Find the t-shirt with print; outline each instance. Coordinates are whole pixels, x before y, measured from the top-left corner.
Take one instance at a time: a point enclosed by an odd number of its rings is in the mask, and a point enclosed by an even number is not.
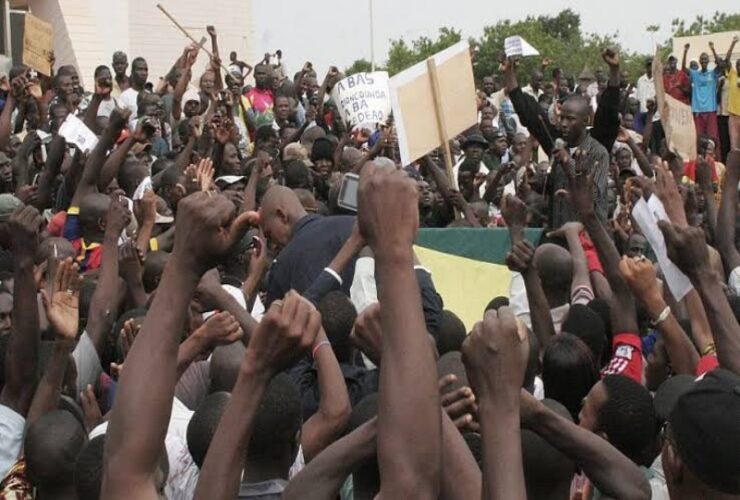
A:
[[[727,73],[726,85],[728,89],[728,107],[729,113],[736,116],[740,116],[740,87],[738,87],[739,81],[737,69],[733,67]]]
[[[613,375],[622,375],[632,379],[641,384],[643,383],[643,368],[642,343],[639,336],[634,333],[621,333],[614,336],[612,344],[612,357],[609,363],[602,371],[602,376]]]
[[[67,212],[63,233],[64,238],[70,241],[76,253],[75,262],[78,264],[80,272],[85,272],[91,270],[98,269],[102,262],[102,245],[95,242],[86,242],[82,236],[82,230],[79,218],[79,207],[70,207]]]
[[[237,499],[266,500],[280,500],[282,496],[282,493],[287,485],[287,481],[280,479],[275,479],[256,483],[244,483],[240,485],[240,488]]]
[[[696,113],[717,112],[717,93],[718,77],[715,71],[690,70],[690,75],[692,86],[692,111]]]
[[[247,110],[252,110],[256,114],[272,114],[273,110],[274,98],[273,92],[268,89],[260,89],[255,87],[248,92],[245,97],[246,98]]]

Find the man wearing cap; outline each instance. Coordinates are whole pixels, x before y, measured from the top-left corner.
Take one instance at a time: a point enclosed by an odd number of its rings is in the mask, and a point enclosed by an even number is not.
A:
[[[662,461],[671,500],[738,498],[740,494],[740,377],[724,369],[717,369],[701,377],[689,391],[679,397],[671,413],[664,431]]]
[[[461,165],[468,160],[479,162],[479,167],[478,174],[488,175],[490,171],[483,162],[484,151],[488,150],[489,144],[484,137],[478,134],[472,134],[467,136],[462,144],[461,148],[463,152],[463,156],[453,168],[453,184],[455,189],[460,190],[457,179]],[[486,187],[484,182],[479,188],[481,198],[485,192]]]
[[[483,154],[483,162],[489,170],[494,172],[500,168],[502,164],[507,163],[509,159],[508,142],[505,134],[497,127],[490,125],[490,122],[481,123],[481,132],[483,136],[489,144],[489,149]]]

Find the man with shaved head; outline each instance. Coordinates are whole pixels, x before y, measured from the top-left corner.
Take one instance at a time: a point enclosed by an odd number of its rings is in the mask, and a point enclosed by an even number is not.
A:
[[[551,191],[551,216],[550,225],[554,228],[560,227],[567,222],[580,220],[578,215],[564,196],[554,196],[559,190],[567,188],[567,178],[564,169],[575,169],[575,163],[574,156],[577,150],[584,158],[584,165],[594,165],[593,190],[594,207],[597,216],[602,222],[606,223],[608,209],[607,187],[608,183],[608,172],[610,161],[609,153],[599,142],[590,135],[587,128],[590,118],[590,103],[581,96],[572,96],[566,100],[561,109],[559,120],[559,125],[565,144],[556,145],[554,152],[556,166],[551,173],[552,180],[549,184]]]
[[[350,235],[355,221],[355,216],[341,216],[323,217],[307,212],[296,193],[287,187],[273,186],[266,193],[262,201],[260,212],[260,224],[272,252],[276,257],[270,270],[267,291],[267,307],[274,300],[281,298],[292,289],[302,294],[329,264]],[[354,259],[337,278],[344,292],[348,294],[354,272]]]

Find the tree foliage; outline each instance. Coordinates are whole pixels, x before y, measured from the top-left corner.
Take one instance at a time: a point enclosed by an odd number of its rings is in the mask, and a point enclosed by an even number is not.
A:
[[[727,14],[716,11],[710,19],[703,16],[697,16],[694,21],[687,25],[686,21],[679,19],[673,19],[672,24],[672,34],[674,37],[693,36],[728,31],[736,31],[740,30],[740,13]]]
[[[500,60],[503,55],[505,37],[520,35],[542,53],[540,57],[527,57],[521,61],[519,73],[521,84],[526,83],[531,72],[539,67],[542,58],[549,58],[553,63],[550,69],[557,67],[567,76],[577,77],[585,67],[594,73],[599,69],[606,71],[607,67],[600,55],[603,48],[610,47],[619,51],[624,68],[634,80],[644,71],[644,60],[654,54],[639,54],[624,50],[618,42],[619,33],[587,33],[582,30],[580,14],[569,8],[555,15],[529,16],[520,21],[500,20],[494,24],[484,27],[482,36],[469,38],[470,45],[477,48],[474,64],[474,75],[479,82],[484,76],[497,74]],[[391,40],[385,68],[393,75],[460,41],[463,33],[452,27],[441,27],[435,39],[425,36],[409,41],[402,38]],[[671,26],[672,36],[683,36],[705,34],[723,31],[740,30],[740,13],[729,14],[716,12],[711,18],[698,16],[690,23],[680,19],[674,19]],[[370,64],[365,60],[359,60],[346,70],[348,74],[369,70]],[[646,27],[647,33],[656,33],[660,25],[654,24]],[[671,41],[664,43],[663,56],[670,52]],[[551,75],[545,74],[546,80]]]
[[[345,69],[344,74],[348,76],[358,73],[369,72],[372,70],[372,66],[371,62],[363,58],[354,61],[352,65]],[[376,66],[376,70],[382,70],[384,69]]]
[[[391,75],[395,74],[415,64],[424,60],[438,52],[447,48],[462,40],[462,32],[445,26],[439,29],[438,37],[434,40],[428,37],[424,36],[412,41],[410,46],[403,38],[391,40],[387,63],[387,69]]]

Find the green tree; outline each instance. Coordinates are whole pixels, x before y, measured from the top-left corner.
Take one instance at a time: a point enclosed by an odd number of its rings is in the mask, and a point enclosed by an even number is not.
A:
[[[387,63],[387,71],[393,75],[413,65],[426,59],[434,54],[447,48],[462,40],[462,36],[461,32],[453,28],[441,27],[437,39],[432,39],[428,37],[424,36],[412,41],[410,46],[403,38],[392,40],[391,39]]]
[[[347,68],[346,68],[344,72],[346,76],[349,76],[358,73],[369,72],[372,70],[372,66],[371,62],[364,59],[355,60],[353,64]],[[376,66],[376,70],[381,70],[383,69]]]
[[[566,76],[576,76],[587,66],[593,73],[598,69],[606,70],[606,65],[601,58],[601,50],[606,47],[611,47],[620,51],[621,56],[626,64],[635,55],[624,52],[616,41],[618,34],[594,34],[582,33],[579,15],[570,9],[565,9],[555,16],[530,16],[520,21],[502,20],[492,26],[485,27],[483,34],[477,42],[479,49],[474,70],[475,75],[478,80],[498,72],[499,62],[503,56],[504,40],[510,36],[519,35],[540,51],[542,58],[546,57],[553,61],[553,66],[561,69]],[[528,75],[540,65],[541,57],[527,57],[521,61],[519,73],[523,84],[527,81]]]
[[[740,30],[740,13],[727,14],[716,11],[710,19],[703,16],[697,16],[688,26],[686,21],[677,18],[672,20],[672,36],[676,37],[691,36],[728,31],[735,31]]]

